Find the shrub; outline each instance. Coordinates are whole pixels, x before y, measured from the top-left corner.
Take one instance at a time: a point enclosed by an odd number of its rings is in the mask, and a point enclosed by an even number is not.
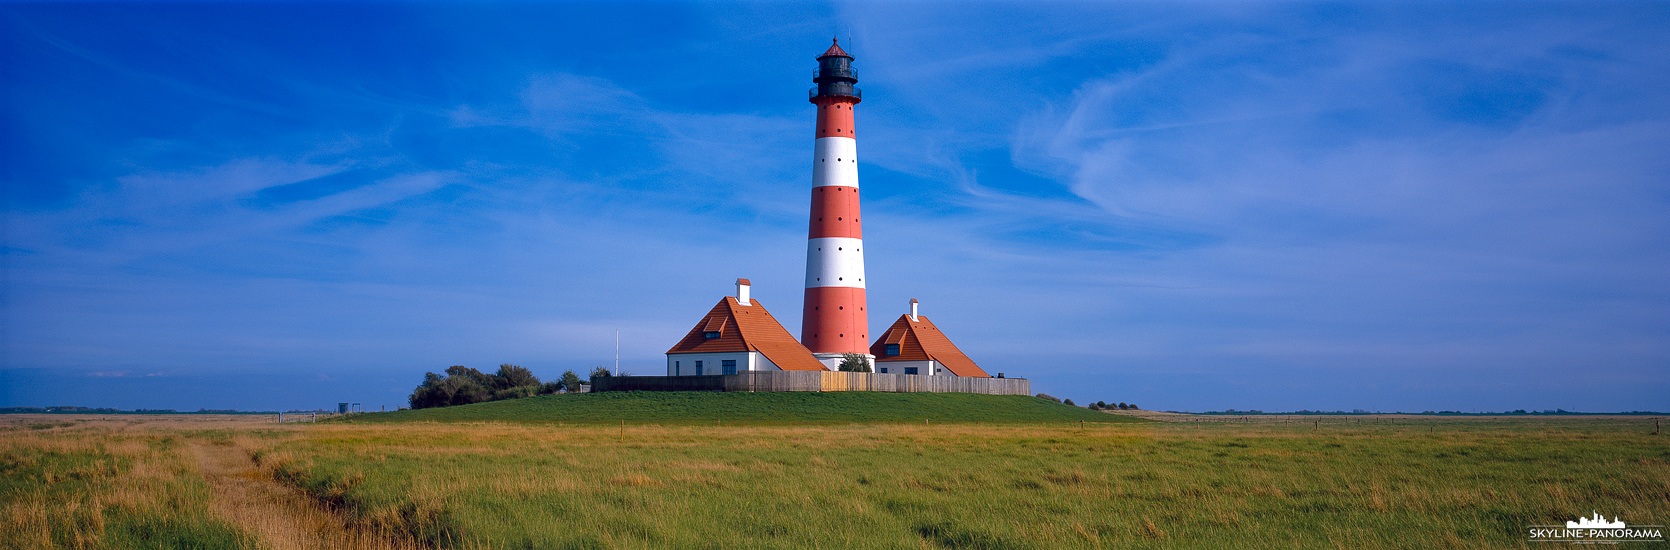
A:
[[[1064,404],[1070,406],[1076,406],[1074,402],[1069,398],[1070,399],[1065,399],[1061,401]]]
[[[607,367],[599,366],[591,371],[588,378],[588,383],[595,385],[597,380],[600,378],[608,378],[614,376]],[[578,391],[577,387],[570,391]]]
[[[507,364],[501,364],[498,371],[494,376],[495,389],[499,390],[520,387],[534,387],[540,385],[540,380],[527,369],[519,366]]]
[[[1104,409],[1108,408],[1108,404],[1102,401],[1097,401],[1095,405],[1097,409]]]
[[[1040,394],[1036,394],[1036,397],[1058,403],[1062,402],[1061,400],[1052,396],[1042,393],[1038,393]]]
[[[423,381],[408,398],[412,409],[416,409],[468,404],[492,400],[527,397],[541,392],[540,381],[527,369],[514,365],[502,364],[497,374],[486,374],[472,368],[456,365],[447,368],[442,375],[431,372],[426,373]]]
[[[493,392],[490,400],[516,399],[515,398],[531,397],[539,393],[540,386],[530,385],[524,385],[503,389]]]
[[[580,392],[582,382],[579,376],[571,370],[566,370],[561,377],[561,383],[564,389],[569,392]]]
[[[838,367],[838,371],[851,372],[872,372],[871,366],[868,358],[861,354],[853,353],[845,353],[841,362]]]
[[[409,396],[409,403],[413,409],[468,404],[487,400],[490,396],[489,390],[481,385],[470,373],[483,376],[478,371],[460,366],[448,367],[445,377],[432,372],[426,373],[423,383]]]
[[[559,393],[563,388],[561,381],[552,381],[550,382],[546,382],[540,385],[538,393],[542,395]]]

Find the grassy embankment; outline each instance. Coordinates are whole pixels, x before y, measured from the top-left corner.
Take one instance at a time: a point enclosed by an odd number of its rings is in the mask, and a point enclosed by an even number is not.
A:
[[[952,422],[971,423],[1131,422],[1140,420],[1090,411],[1028,396],[1000,396],[954,393],[808,392],[607,392],[591,394],[559,394],[450,407],[355,415],[339,420],[366,423],[429,421],[446,422],[515,422],[520,423],[706,425],[779,425]]]
[[[108,427],[83,426],[79,421],[58,421],[0,425],[0,549],[71,548],[159,548],[206,549],[246,547],[253,541],[238,528],[215,517],[207,508],[209,486],[197,475],[178,434],[140,431],[132,434]]]

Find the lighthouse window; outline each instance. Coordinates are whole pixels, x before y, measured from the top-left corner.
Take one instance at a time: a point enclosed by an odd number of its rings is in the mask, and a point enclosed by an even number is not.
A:
[[[838,309],[843,310],[844,310],[844,306],[838,306]]]

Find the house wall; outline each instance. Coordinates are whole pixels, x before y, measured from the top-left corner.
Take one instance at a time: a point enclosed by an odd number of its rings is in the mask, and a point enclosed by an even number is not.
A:
[[[906,374],[905,368],[918,368],[917,375],[926,376],[957,376],[952,371],[944,367],[941,363],[931,360],[924,361],[879,361],[873,364],[877,373],[881,373],[881,368],[886,368],[888,374]]]
[[[990,378],[947,376],[922,376],[844,372],[812,371],[759,371],[727,376],[718,375],[669,377],[639,376],[600,378],[596,391],[823,391],[936,392],[977,393],[999,395],[1031,395],[1029,381],[1017,378]]]
[[[782,370],[759,352],[700,353],[667,353],[666,376],[696,376],[695,361],[702,361],[704,366],[703,375],[723,375],[722,360],[736,360],[738,372],[755,371],[775,371]]]

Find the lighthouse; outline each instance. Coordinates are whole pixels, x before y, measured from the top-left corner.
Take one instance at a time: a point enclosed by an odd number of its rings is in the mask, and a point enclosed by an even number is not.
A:
[[[833,370],[847,352],[869,357],[868,331],[858,175],[856,162],[855,109],[861,98],[851,57],[834,40],[832,46],[819,57],[814,79],[816,86],[809,91],[809,101],[815,105],[813,171],[801,342],[821,362]]]

